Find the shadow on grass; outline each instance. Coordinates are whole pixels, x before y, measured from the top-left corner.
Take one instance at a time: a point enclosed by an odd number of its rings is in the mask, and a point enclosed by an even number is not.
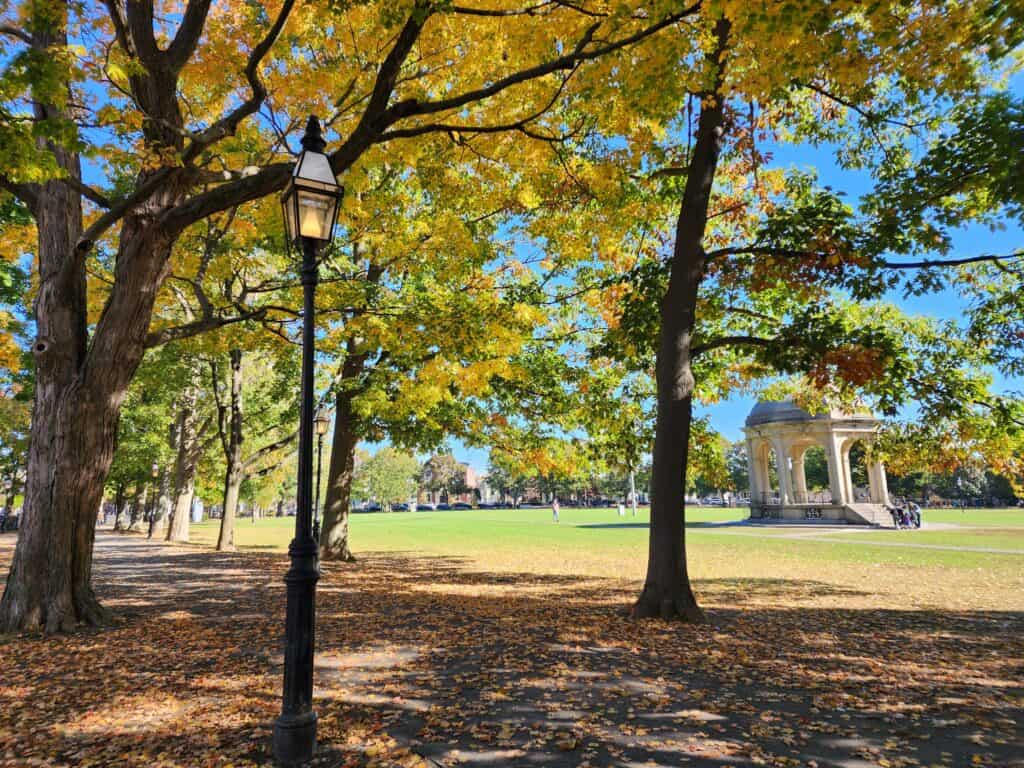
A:
[[[320,765],[362,764],[413,748],[445,765],[559,766],[600,765],[716,766],[815,761],[820,767],[902,761],[970,763],[976,754],[992,765],[1013,765],[1021,749],[1019,679],[1024,617],[1020,612],[874,610],[842,607],[845,600],[870,598],[867,588],[774,578],[701,580],[694,585],[710,616],[707,625],[630,621],[621,609],[635,597],[636,584],[567,575],[468,572],[463,558],[379,552],[352,564],[325,563],[319,596],[316,683],[321,742],[330,746]],[[141,538],[101,534],[95,556],[98,594],[121,618],[113,627],[53,639],[7,638],[1,647],[6,666],[0,689],[0,753],[73,764],[190,766],[221,762],[266,764],[270,724],[279,710],[285,556],[158,546]]]

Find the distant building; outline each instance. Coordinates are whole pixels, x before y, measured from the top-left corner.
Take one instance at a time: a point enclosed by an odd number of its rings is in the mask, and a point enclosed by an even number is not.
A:
[[[433,504],[443,503],[452,504],[460,503],[475,504],[480,500],[480,479],[474,469],[466,462],[457,462],[457,474],[451,484],[451,489],[436,489],[420,488],[417,493],[417,503],[422,504],[426,503]],[[431,485],[429,460],[424,471],[424,484]]]

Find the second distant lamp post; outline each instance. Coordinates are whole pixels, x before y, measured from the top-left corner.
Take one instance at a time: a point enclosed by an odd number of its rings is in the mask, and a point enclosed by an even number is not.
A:
[[[332,238],[342,192],[331,167],[318,119],[310,116],[301,144],[303,148],[281,198],[288,245],[301,250],[303,297],[301,391],[295,536],[289,547],[291,565],[285,577],[287,598],[282,711],[273,728],[273,755],[279,764],[294,765],[309,762],[316,753],[317,716],[312,707],[315,629],[315,592],[319,576],[317,560],[318,548],[312,532],[314,401],[315,288],[318,281],[317,254]]]
[[[313,539],[319,546],[321,529],[319,509],[319,503],[321,495],[321,483],[322,453],[324,437],[328,430],[330,421],[326,413],[318,412],[315,421],[315,430],[317,437],[317,456],[316,479],[313,513]]]

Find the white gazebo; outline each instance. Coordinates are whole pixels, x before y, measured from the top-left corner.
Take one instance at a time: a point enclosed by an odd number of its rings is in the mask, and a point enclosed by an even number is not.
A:
[[[878,461],[867,462],[868,488],[863,490],[854,487],[851,475],[850,450],[859,440],[869,445],[875,438],[879,422],[868,412],[847,413],[836,410],[812,415],[789,401],[759,402],[747,417],[745,427],[751,495],[751,519],[802,520],[817,519],[860,524],[891,526],[893,522],[885,507],[889,502],[884,466]],[[808,492],[804,464],[806,451],[813,446],[822,446],[827,460],[829,489],[822,492]],[[773,488],[770,477],[770,456],[773,452],[776,458],[777,488]]]

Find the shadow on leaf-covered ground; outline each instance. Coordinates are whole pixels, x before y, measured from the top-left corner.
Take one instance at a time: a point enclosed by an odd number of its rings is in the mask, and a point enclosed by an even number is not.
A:
[[[318,597],[317,707],[324,750],[320,765],[423,765],[418,754],[444,765],[558,766],[917,765],[1021,765],[1021,665],[1024,618],[1020,613],[915,611],[833,607],[866,596],[864,588],[777,578],[704,580],[695,584],[710,617],[704,626],[631,621],[624,610],[638,586],[608,579],[472,571],[460,558],[374,553],[352,565],[325,564]],[[196,548],[160,546],[139,537],[99,533],[95,578],[100,596],[119,616],[114,626],[54,638],[10,637],[0,641],[0,764],[186,766],[266,764],[271,724],[279,709],[285,557],[260,553],[223,554]],[[0,537],[0,556],[5,571],[14,537]]]

